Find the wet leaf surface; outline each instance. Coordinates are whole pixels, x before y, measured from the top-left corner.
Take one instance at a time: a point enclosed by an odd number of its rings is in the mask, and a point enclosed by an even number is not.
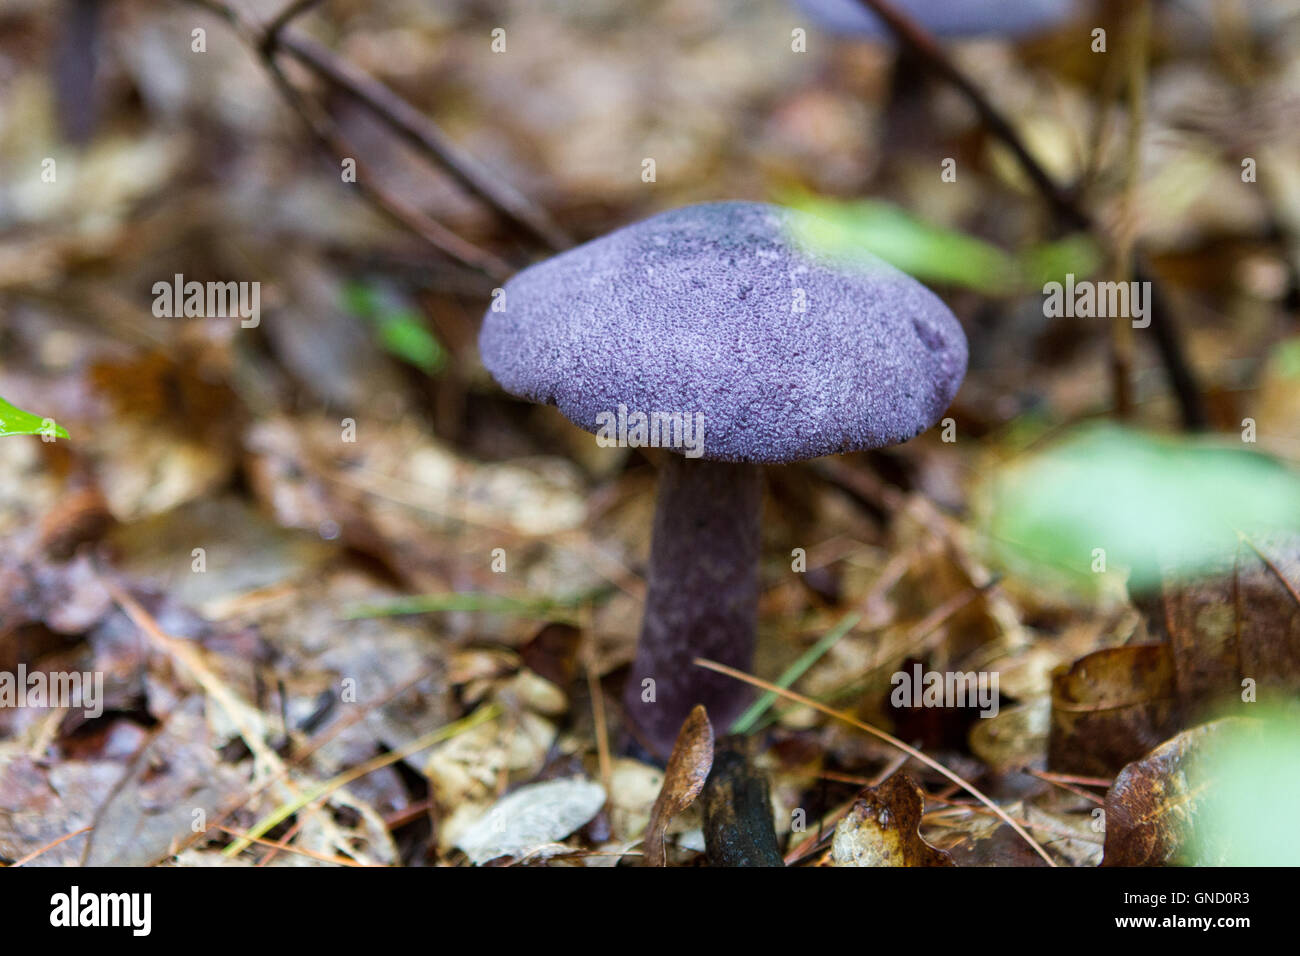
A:
[[[906,775],[896,773],[878,787],[865,790],[856,799],[848,815],[837,825],[831,849],[831,862],[833,866],[884,867],[929,867],[954,865],[951,856],[926,842],[919,831],[924,805],[924,791]]]
[[[1105,812],[1106,828],[1104,866],[1146,866],[1193,863],[1189,837],[1209,784],[1196,766],[1206,744],[1224,730],[1221,722],[1201,726],[1182,732],[1123,769],[1106,797]]]
[[[1167,644],[1112,647],[1089,654],[1054,677],[1048,760],[1051,769],[1088,775],[1108,776],[1165,740],[1177,727],[1173,656]]]

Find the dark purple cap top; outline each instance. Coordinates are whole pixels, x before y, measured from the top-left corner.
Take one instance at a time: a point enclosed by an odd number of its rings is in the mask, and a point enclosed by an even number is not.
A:
[[[1014,36],[1048,28],[1068,18],[1072,11],[1072,0],[892,0],[896,8],[936,35],[954,37],[997,35]],[[889,38],[891,34],[886,24],[858,0],[794,0],[795,5],[809,15],[819,27],[833,33],[881,38]]]
[[[958,321],[938,298],[918,282],[864,251],[850,258],[813,251],[804,239],[807,214],[759,202],[725,202],[682,207],[616,231],[519,272],[504,286],[504,309],[487,311],[479,342],[484,364],[508,392],[543,403],[554,403],[573,423],[595,433],[620,427],[636,413],[680,416],[703,425],[702,448],[682,453],[722,461],[787,462],[904,442],[932,425],[949,405],[966,371],[967,346]]]

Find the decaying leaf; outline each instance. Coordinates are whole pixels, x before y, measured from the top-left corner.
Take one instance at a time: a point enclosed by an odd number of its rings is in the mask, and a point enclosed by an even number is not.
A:
[[[1058,771],[1106,777],[1163,742],[1177,729],[1172,655],[1167,644],[1142,644],[1103,649],[1087,655],[1053,677],[1052,712],[1048,752],[1050,768]]]
[[[474,864],[482,864],[501,857],[518,858],[563,839],[590,820],[599,812],[606,799],[605,790],[598,784],[579,777],[547,781],[522,787],[501,799],[486,813],[462,832],[456,844]]]
[[[896,773],[877,787],[865,789],[858,797],[848,815],[837,825],[832,845],[831,857],[833,866],[881,867],[953,866],[952,857],[923,840],[919,831],[924,802],[923,790],[906,775]]]
[[[121,765],[108,761],[64,761],[52,767],[43,766],[14,741],[0,742],[0,855],[12,861],[35,852],[74,832],[94,824],[96,810],[111,794],[122,773]],[[37,866],[77,866],[85,852],[89,833],[82,833],[52,847],[29,864]]]
[[[1243,722],[1234,717],[1184,731],[1138,760],[1123,768],[1106,797],[1105,808],[1106,827],[1103,866],[1140,866],[1191,863],[1189,840],[1191,828],[1210,782],[1193,767],[1206,745],[1228,725]]]
[[[666,767],[663,783],[652,809],[644,840],[645,864],[653,866],[666,866],[664,838],[667,827],[671,820],[691,805],[703,789],[713,764],[714,748],[714,732],[704,707],[697,704],[683,724]]]
[[[964,816],[947,817],[939,824],[927,824],[927,834],[937,847],[948,853],[957,867],[1045,867],[1046,863],[1012,827],[993,815],[967,811]],[[1022,817],[1025,804],[1019,801],[1004,807],[1012,817]]]
[[[1166,633],[1171,644],[1178,698],[1190,715],[1206,715],[1240,699],[1245,681],[1253,681],[1259,691],[1268,688],[1294,694],[1300,687],[1300,537],[1279,535],[1270,537],[1244,538],[1221,574],[1191,583],[1166,582],[1162,590],[1162,613],[1155,625]]]
[[[172,713],[162,732],[151,740],[115,788],[110,798],[99,808],[84,861],[87,866],[145,866],[161,860],[191,837],[196,815],[215,820],[221,807],[247,786],[242,774],[235,768],[221,764],[202,713],[197,700],[191,698],[184,711]]]

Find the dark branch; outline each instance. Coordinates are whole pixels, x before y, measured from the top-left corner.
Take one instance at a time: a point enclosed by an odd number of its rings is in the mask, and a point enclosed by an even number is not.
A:
[[[225,0],[187,0],[229,21],[271,69],[276,51],[284,51],[333,86],[349,94],[456,180],[462,187],[488,205],[513,229],[541,242],[554,252],[571,246],[571,240],[549,215],[513,188],[495,178],[486,168],[460,150],[441,128],[383,84],[347,63],[319,44],[286,30],[289,21],[312,4],[307,0],[295,0],[266,28]]]
[[[322,0],[293,0],[266,26],[262,48],[264,53],[269,53],[278,42],[281,31],[294,19],[314,6],[318,5]]]
[[[897,9],[890,0],[857,0],[885,22],[897,39],[929,69],[956,88],[976,111],[986,129],[1009,148],[1023,171],[1052,210],[1059,223],[1069,229],[1096,232],[1095,220],[1079,203],[1077,197],[1059,185],[1031,154],[1008,120],[961,70],[923,27]],[[1178,401],[1184,426],[1191,431],[1206,428],[1207,420],[1200,389],[1180,343],[1175,320],[1169,310],[1167,299],[1149,271],[1139,270],[1139,280],[1152,282],[1151,324],[1158,352]]]
[[[329,49],[305,37],[287,33],[280,37],[279,46],[337,88],[357,99],[407,142],[431,157],[467,190],[492,207],[515,227],[540,240],[554,252],[572,246],[571,240],[549,216],[511,187],[494,179],[477,161],[458,150],[442,129],[383,84],[334,55]]]

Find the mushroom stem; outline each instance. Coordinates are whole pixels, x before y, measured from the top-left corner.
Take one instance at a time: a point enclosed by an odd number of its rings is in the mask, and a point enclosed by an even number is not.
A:
[[[638,650],[625,692],[625,708],[643,744],[662,757],[668,757],[681,725],[696,703],[704,705],[713,724],[722,734],[748,703],[751,693],[746,685],[692,664],[694,657],[706,657],[747,671],[752,663],[757,613],[762,473],[759,465],[686,459],[671,453],[660,475],[653,531],[644,617]]]

